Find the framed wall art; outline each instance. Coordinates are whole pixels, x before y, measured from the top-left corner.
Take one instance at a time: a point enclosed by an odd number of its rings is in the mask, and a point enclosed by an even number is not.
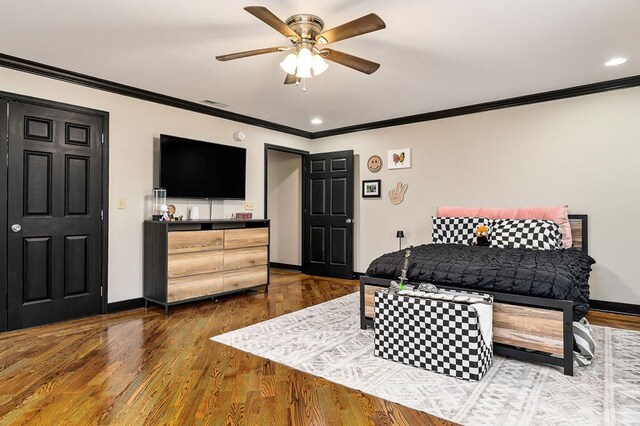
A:
[[[388,150],[388,155],[387,166],[389,170],[396,169],[402,169],[411,167],[411,148],[401,148],[401,149]]]
[[[381,198],[381,180],[362,180],[362,198]]]

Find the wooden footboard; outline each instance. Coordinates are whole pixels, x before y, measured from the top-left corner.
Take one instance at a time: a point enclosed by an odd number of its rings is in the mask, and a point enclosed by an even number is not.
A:
[[[494,296],[493,331],[494,353],[530,361],[541,362],[562,366],[566,375],[573,375],[573,334],[572,330],[573,306],[572,301],[548,299],[517,295],[482,291]],[[360,278],[361,306],[361,327],[373,326],[374,310],[374,293],[389,286],[390,280],[365,276]],[[439,288],[461,290],[465,288],[439,286]]]

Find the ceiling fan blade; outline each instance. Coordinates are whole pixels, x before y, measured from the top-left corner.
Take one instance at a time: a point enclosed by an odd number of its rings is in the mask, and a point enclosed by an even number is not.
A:
[[[378,15],[372,13],[323,32],[316,36],[316,41],[320,41],[323,37],[327,43],[334,43],[349,38],[372,32],[386,28],[386,24],[384,22]]]
[[[285,78],[284,83],[286,85],[290,84],[294,84],[298,82],[298,78],[295,75],[291,74],[287,74]]]
[[[216,56],[217,61],[226,61],[238,59],[253,56],[270,53],[276,53],[281,51],[286,50],[286,48],[280,47],[271,47],[273,48],[268,48],[252,50],[248,51],[240,52],[224,55]]]
[[[297,34],[292,30],[280,19],[274,14],[266,8],[261,6],[248,6],[243,9],[245,10],[276,30],[282,34],[286,37],[293,40],[297,40],[299,38]]]
[[[351,68],[367,74],[373,74],[380,66],[380,64],[358,57],[342,52],[331,49],[323,49],[322,52],[325,59]]]

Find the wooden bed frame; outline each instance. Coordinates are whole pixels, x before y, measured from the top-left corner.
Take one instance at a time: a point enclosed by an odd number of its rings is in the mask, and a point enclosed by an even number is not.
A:
[[[563,367],[564,375],[573,375],[573,301],[550,299],[486,291],[481,292],[494,295],[493,330],[494,353],[528,361],[541,362]],[[360,306],[361,328],[373,326],[374,310],[374,292],[389,287],[391,280],[366,276],[361,276],[360,281]],[[569,215],[572,232],[573,245],[588,254],[588,215]],[[437,286],[446,289],[466,289],[462,287],[445,286]]]

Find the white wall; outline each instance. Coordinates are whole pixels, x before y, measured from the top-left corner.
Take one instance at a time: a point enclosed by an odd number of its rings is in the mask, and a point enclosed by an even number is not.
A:
[[[270,150],[268,156],[268,165],[267,210],[268,216],[271,220],[271,261],[281,263],[298,266],[302,264],[301,219],[302,193],[301,189],[302,179],[302,155]]]
[[[109,216],[110,220],[109,241],[109,303],[142,296],[142,223],[147,213],[145,198],[150,194],[153,187],[153,172],[154,140],[162,133],[226,144],[247,147],[247,199],[255,202],[254,217],[262,218],[264,210],[263,198],[264,184],[263,167],[265,143],[288,146],[309,151],[309,140],[214,117],[156,104],[8,69],[0,68],[0,90],[102,110],[110,113],[110,159]],[[241,203],[232,202],[228,205],[218,205],[214,212],[228,218],[229,212],[241,210]],[[240,128],[248,135],[243,143],[233,141],[232,134]],[[115,204],[117,198],[126,198],[126,210],[116,210]],[[200,212],[208,212],[208,203]]]
[[[490,207],[539,206],[569,204],[571,213],[589,214],[589,252],[597,261],[591,278],[591,298],[640,305],[640,234],[636,226],[640,212],[640,87],[581,97],[440,120],[338,136],[317,140],[312,145],[314,152],[354,149],[361,179],[382,178],[383,199],[356,199],[356,271],[364,272],[374,257],[397,249],[396,229],[404,229],[408,244],[418,245],[430,240],[431,217],[438,205],[481,206]],[[412,168],[403,170],[383,170],[375,174],[368,171],[366,161],[373,154],[379,154],[386,163],[387,149],[412,147]],[[392,206],[386,193],[399,180],[409,184],[404,203]],[[355,184],[357,195],[361,192],[359,179]]]

